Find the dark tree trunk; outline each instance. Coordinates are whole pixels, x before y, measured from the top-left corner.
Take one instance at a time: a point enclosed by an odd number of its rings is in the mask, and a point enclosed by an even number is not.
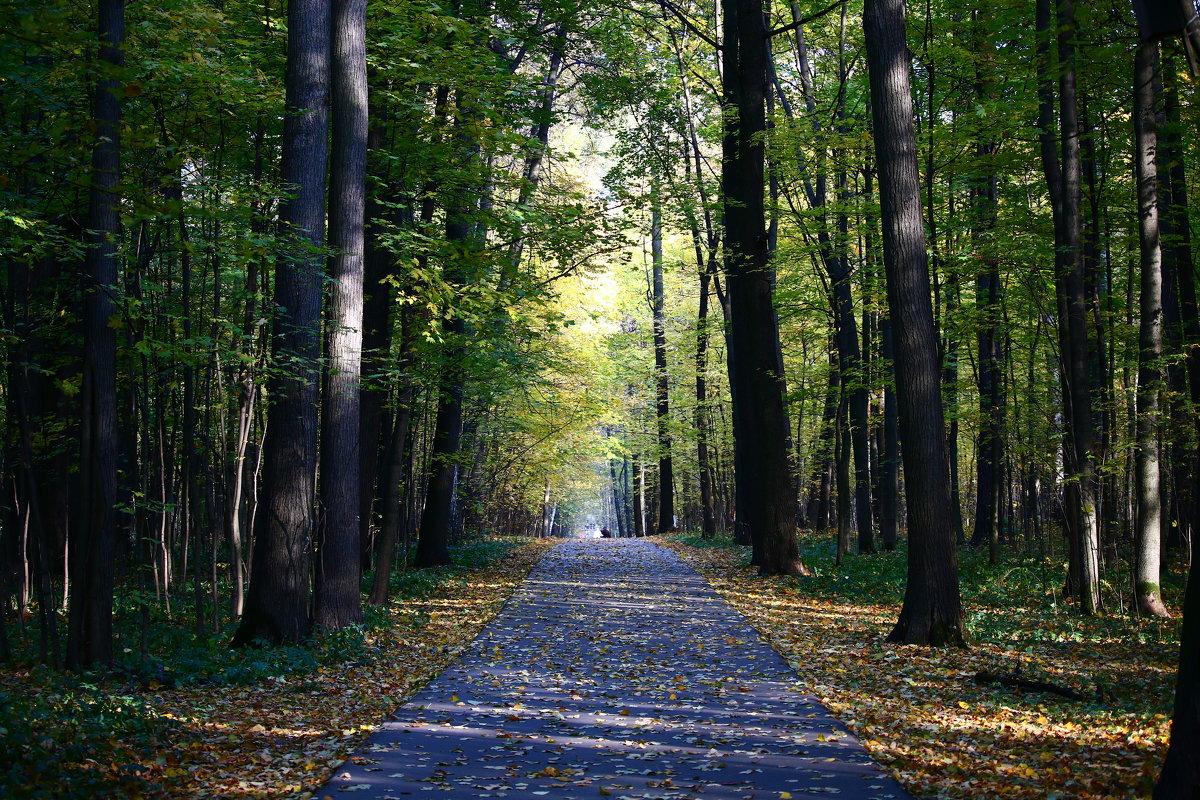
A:
[[[875,151],[879,174],[883,246],[890,320],[893,325],[900,433],[908,503],[909,536],[908,573],[903,605],[898,622],[888,637],[889,641],[929,645],[966,644],[959,587],[937,349],[921,205],[903,0],[867,0],[864,17],[874,129]]]
[[[1154,87],[1158,45],[1144,40],[1137,48],[1133,82],[1135,144],[1134,160],[1138,209],[1140,254],[1139,346],[1136,435],[1136,529],[1135,599],[1139,613],[1161,617],[1169,616],[1162,600],[1160,583],[1162,527],[1162,497],[1159,434],[1159,398],[1163,388],[1161,360],[1163,351],[1162,311],[1162,256],[1159,237],[1158,182],[1156,158],[1157,142]]]
[[[117,410],[115,330],[108,324],[116,311],[112,294],[118,286],[116,251],[119,228],[119,199],[116,193],[121,164],[121,72],[124,65],[124,0],[99,0],[97,20],[101,59],[111,71],[97,83],[92,100],[96,139],[93,145],[85,262],[87,284],[84,309],[84,354],[81,402],[80,505],[78,519],[69,536],[71,589],[65,666],[74,669],[112,661],[112,621],[114,581],[114,554],[117,542],[117,476],[119,441]]]
[[[850,474],[850,433],[847,420],[846,398],[843,396],[838,406],[835,423],[835,442],[834,455],[836,494],[837,525],[836,546],[836,564],[841,565],[850,549],[852,536],[852,498]]]
[[[638,538],[645,537],[645,513],[644,509],[645,503],[645,469],[639,454],[633,454],[633,498],[634,522],[633,535]]]
[[[898,516],[900,453],[899,420],[894,376],[888,376],[884,391],[883,428],[883,449],[880,467],[879,494],[880,520],[880,534],[884,550],[893,552],[898,542],[899,521]],[[894,363],[894,339],[891,320],[886,317],[880,321],[883,356],[889,364]]]
[[[1075,72],[1075,40],[1074,0],[1058,0],[1060,116],[1062,156],[1062,210],[1061,239],[1058,243],[1060,279],[1066,313],[1060,323],[1066,326],[1063,373],[1065,381],[1064,393],[1070,406],[1069,422],[1071,431],[1068,470],[1077,481],[1079,515],[1074,536],[1079,584],[1077,588],[1081,611],[1086,614],[1097,613],[1101,607],[1099,587],[1099,555],[1100,541],[1097,485],[1094,448],[1094,431],[1089,370],[1087,310],[1081,255],[1081,168]]]
[[[390,366],[391,356],[393,290],[389,278],[393,271],[391,253],[383,243],[388,213],[376,190],[367,199],[364,222],[364,290],[359,422],[360,458],[359,546],[362,569],[370,568],[373,530],[383,514],[382,499],[385,489],[383,481],[388,467],[385,462],[391,439],[389,431],[384,431],[389,382],[382,378]],[[382,142],[382,121],[374,119],[379,113],[377,104],[370,104],[368,151],[377,149]]]
[[[1200,503],[1192,502],[1189,523],[1194,533],[1191,541],[1190,565],[1183,611],[1183,622],[1170,742],[1165,762],[1154,792],[1155,800],[1200,800],[1200,562],[1200,543],[1195,534],[1200,528]],[[1190,250],[1190,236],[1187,224],[1187,198],[1183,159],[1171,158],[1172,214],[1178,237],[1170,246],[1176,261],[1182,327],[1187,346],[1185,360],[1190,386],[1190,398],[1193,408],[1200,407],[1200,343],[1200,309],[1197,304],[1196,278]],[[1192,462],[1190,497],[1200,499],[1200,459]],[[1168,90],[1168,119],[1174,122],[1171,105],[1172,97]],[[1171,138],[1165,137],[1173,153],[1177,144],[1172,131]]]
[[[1200,547],[1193,541],[1184,607],[1179,662],[1176,681],[1173,713],[1168,751],[1154,791],[1154,800],[1200,800],[1200,557]],[[1196,475],[1192,488],[1193,492],[1200,492],[1200,475]],[[1193,384],[1192,401],[1200,400],[1200,390]]]
[[[992,239],[996,225],[998,196],[998,181],[991,159],[997,148],[991,136],[981,131],[975,149],[979,172],[971,191],[974,248],[981,266],[975,281],[976,305],[980,322],[977,338],[979,403],[982,422],[976,459],[976,504],[971,542],[975,547],[988,543],[990,561],[997,564],[1000,529],[1002,484],[1001,471],[1005,459],[1003,429],[1005,415],[1004,370],[1001,363],[999,262]],[[976,68],[975,95],[980,106],[993,101],[992,48],[980,12],[974,11],[974,38],[979,62]]]
[[[723,100],[729,112],[725,116],[722,176],[726,254],[725,267],[731,318],[728,354],[730,382],[734,389],[735,462],[738,524],[744,528],[758,551],[760,572],[764,574],[796,574],[804,572],[795,537],[796,510],[787,445],[789,428],[782,395],[782,380],[777,359],[778,331],[773,303],[764,203],[764,165],[765,97],[768,39],[761,0],[737,0],[726,6],[723,18]]]
[[[251,577],[243,617],[232,643],[243,646],[259,639],[274,643],[298,641],[308,635],[311,550],[315,528],[315,478],[317,462],[317,424],[319,332],[321,305],[322,259],[314,254],[323,244],[326,181],[329,78],[330,0],[289,0],[286,93],[280,172],[281,184],[295,188],[280,204],[281,234],[292,242],[280,255],[275,271],[273,360],[277,368],[270,382],[267,432],[263,448],[263,493],[256,519]]]
[[[716,537],[716,520],[713,507],[712,473],[708,445],[707,382],[708,310],[710,275],[707,269],[701,264],[699,308],[697,318],[696,385],[696,410],[695,415],[697,451],[702,517],[702,533],[705,538]]]
[[[327,374],[321,412],[321,525],[314,595],[314,623],[319,629],[334,630],[362,621],[360,521],[362,485],[360,471],[360,380],[363,318],[363,274],[368,108],[366,64],[366,0],[332,0],[331,85],[332,131],[330,153],[329,240],[332,251],[329,267],[330,287],[327,342]]]
[[[837,347],[831,343],[828,349],[828,383],[823,408],[818,447],[814,459],[813,473],[810,479],[810,494],[806,516],[812,528],[821,531],[827,530],[830,526],[833,475],[836,461],[835,457],[837,416],[841,394],[840,376],[837,367]]]
[[[441,323],[444,340],[443,357],[438,384],[439,392],[424,510],[421,519],[414,566],[420,568],[451,564],[448,546],[458,471],[458,460],[463,429],[463,405],[465,393],[463,362],[466,353],[468,329],[464,317],[451,308]],[[446,283],[460,288],[471,278],[466,263],[474,258],[472,222],[469,216],[472,204],[472,187],[465,183],[455,189],[447,208],[446,221],[447,257],[444,272]],[[468,130],[473,112],[461,94],[457,99],[457,132],[459,164],[465,170],[478,161],[479,144]]]
[[[384,460],[381,497],[382,515],[376,554],[375,566],[369,603],[376,606],[386,605],[389,597],[390,578],[393,568],[396,543],[402,538],[404,523],[403,503],[406,496],[412,494],[412,486],[405,492],[406,469],[409,462],[413,407],[416,400],[416,383],[406,376],[401,381],[395,404],[393,428]],[[400,356],[396,366],[402,373],[413,361],[412,313],[411,306],[405,305],[400,312],[399,339]]]
[[[451,563],[448,546],[453,496],[456,489],[458,469],[458,457],[463,426],[464,382],[455,375],[461,370],[461,358],[466,327],[462,317],[453,315],[443,321],[442,329],[446,342],[446,364],[443,368],[442,390],[438,400],[424,510],[421,517],[418,539],[413,565],[418,568],[446,565]],[[463,236],[466,232],[466,224],[456,221],[448,224],[448,228],[461,226]],[[448,237],[455,236],[450,231]]]
[[[1200,345],[1200,321],[1196,316],[1195,269],[1192,254],[1184,154],[1181,139],[1181,125],[1175,62],[1171,48],[1164,48],[1162,78],[1164,101],[1158,144],[1159,162],[1165,166],[1159,173],[1160,186],[1166,187],[1159,198],[1163,271],[1164,351],[1170,355],[1184,354],[1184,362],[1170,361],[1167,367],[1169,394],[1171,401],[1170,419],[1171,475],[1176,508],[1167,544],[1176,546],[1190,542],[1200,533],[1196,520],[1199,499],[1193,491],[1195,470],[1200,469],[1200,432],[1196,423],[1196,407],[1187,402],[1188,384],[1200,385],[1200,376],[1194,354]]]
[[[676,530],[675,520],[674,479],[670,426],[669,387],[667,367],[667,347],[665,326],[662,236],[662,215],[657,195],[653,198],[651,239],[652,249],[653,335],[656,382],[656,416],[659,462],[659,495],[657,533],[666,533]]]

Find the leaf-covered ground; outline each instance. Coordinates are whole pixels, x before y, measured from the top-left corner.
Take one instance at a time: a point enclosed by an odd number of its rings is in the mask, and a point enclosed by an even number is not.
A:
[[[0,796],[8,798],[124,796],[129,797],[262,797],[303,796],[317,789],[383,718],[450,663],[496,613],[552,541],[541,540],[506,547],[492,553],[483,567],[409,573],[399,579],[402,597],[364,629],[320,639],[310,647],[216,653],[215,658],[155,673],[118,672],[79,678],[42,668],[4,670],[0,707]]]
[[[756,627],[805,679],[812,691],[856,732],[874,756],[920,798],[1126,798],[1148,796],[1165,752],[1178,643],[1176,624],[1118,616],[1085,620],[1054,604],[1047,588],[1053,581],[1041,559],[1022,559],[991,569],[979,554],[965,553],[962,558],[964,598],[976,643],[969,651],[886,645],[882,642],[896,618],[903,585],[903,553],[851,556],[846,566],[835,569],[826,539],[805,542],[805,558],[817,575],[801,579],[756,577],[744,548],[696,546],[696,540],[668,542]],[[1074,689],[1089,699],[1074,702],[1048,693],[1022,691],[975,681],[978,671],[1009,672]]]

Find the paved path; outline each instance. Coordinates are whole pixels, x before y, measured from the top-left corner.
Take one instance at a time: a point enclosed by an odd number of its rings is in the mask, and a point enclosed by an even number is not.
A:
[[[643,540],[568,540],[551,550],[496,618],[457,661],[404,706],[334,776],[317,797],[394,798],[617,798],[799,798],[836,794],[845,799],[910,797],[869,758],[855,738],[798,685],[801,679],[698,574],[668,550]]]

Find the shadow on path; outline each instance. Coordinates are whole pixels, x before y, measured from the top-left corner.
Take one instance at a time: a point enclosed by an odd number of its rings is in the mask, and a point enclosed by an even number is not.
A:
[[[856,739],[800,686],[799,677],[704,580],[670,551],[644,540],[567,540],[549,552],[507,605],[456,662],[391,717],[318,793],[319,799],[353,791],[356,798],[596,798],[800,798],[828,795],[857,800],[910,797],[870,758]]]

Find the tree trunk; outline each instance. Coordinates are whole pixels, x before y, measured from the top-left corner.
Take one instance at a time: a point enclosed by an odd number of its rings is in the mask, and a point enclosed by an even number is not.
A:
[[[275,270],[273,360],[277,368],[270,382],[266,437],[263,446],[263,506],[255,516],[255,538],[250,581],[243,617],[232,642],[243,646],[259,639],[274,643],[299,641],[309,633],[309,598],[311,549],[315,526],[315,478],[317,463],[317,424],[319,336],[322,274],[321,258],[314,255],[323,244],[326,179],[329,76],[330,0],[290,0],[288,7],[287,79],[280,173],[281,183],[294,189],[280,204],[281,233],[292,242],[281,253]]]
[[[1076,479],[1079,499],[1079,517],[1075,534],[1078,568],[1080,610],[1087,615],[1101,610],[1099,563],[1100,531],[1094,448],[1094,432],[1089,371],[1087,313],[1081,257],[1081,169],[1075,73],[1074,39],[1076,35],[1073,0],[1058,0],[1060,114],[1062,157],[1062,238],[1059,243],[1061,286],[1064,294],[1066,314],[1061,323],[1067,326],[1067,349],[1063,351],[1065,392],[1070,408],[1071,444],[1069,470]]]
[[[730,383],[734,388],[735,466],[738,522],[757,546],[761,574],[799,574],[807,571],[800,559],[795,536],[795,502],[787,446],[789,427],[782,396],[782,380],[777,359],[778,333],[772,295],[764,207],[764,169],[765,93],[768,41],[761,0],[735,0],[723,9],[723,100],[726,106],[722,175],[726,255],[725,266],[731,318],[728,354]]]
[[[458,459],[463,429],[463,405],[465,393],[465,379],[462,362],[466,353],[468,329],[464,317],[453,309],[446,309],[442,324],[444,341],[443,358],[438,381],[439,393],[424,510],[422,515],[413,566],[420,568],[451,564],[448,546],[458,471]],[[446,283],[457,288],[465,285],[469,278],[466,262],[472,258],[474,236],[469,216],[472,200],[469,182],[455,188],[446,212],[446,240],[449,254],[444,269]],[[467,131],[473,113],[461,93],[457,98],[457,130],[459,165],[466,170],[478,159],[479,148],[474,136]]]
[[[899,492],[900,449],[898,408],[894,376],[889,376],[884,389],[883,430],[883,450],[881,459],[879,489],[880,533],[884,551],[894,551],[898,542],[899,520],[898,506]],[[883,357],[890,364],[894,363],[894,340],[891,319],[886,317],[880,321]]]
[[[65,666],[74,669],[112,661],[112,621],[114,581],[114,552],[117,541],[117,476],[119,441],[117,410],[115,330],[109,324],[116,310],[112,295],[118,285],[116,252],[119,229],[119,198],[116,193],[121,167],[121,75],[124,66],[125,0],[100,0],[97,9],[97,35],[100,42],[100,58],[110,70],[96,85],[93,97],[93,116],[96,127],[92,154],[85,264],[89,285],[85,293],[83,378],[81,396],[80,510],[69,539],[71,589]]]
[[[1169,745],[1165,761],[1154,790],[1154,800],[1200,800],[1200,562],[1200,547],[1193,541],[1183,613],[1179,662],[1177,674]],[[1193,492],[1200,492],[1200,474],[1196,475],[1192,488]],[[1197,388],[1192,387],[1193,400],[1200,392]]]
[[[902,610],[888,641],[930,645],[966,645],[960,596],[937,354],[937,340],[930,297],[928,266],[921,205],[903,0],[867,0],[864,16],[876,158],[879,174],[884,257],[890,318],[893,326],[900,434],[908,500],[909,537],[908,574]]]
[[[1157,148],[1154,86],[1158,47],[1154,42],[1142,41],[1137,48],[1133,82],[1135,149],[1134,160],[1138,208],[1141,282],[1139,308],[1139,347],[1136,436],[1137,440],[1136,471],[1136,531],[1135,599],[1139,613],[1160,617],[1169,616],[1162,600],[1160,583],[1162,527],[1162,497],[1159,436],[1159,398],[1163,388],[1161,359],[1163,343],[1162,318],[1162,254],[1160,246],[1156,152]]]
[[[662,214],[657,193],[652,199],[651,243],[652,247],[653,339],[656,381],[656,415],[659,461],[659,499],[656,532],[661,534],[676,530],[675,517],[673,460],[671,451],[672,439],[670,432],[669,389],[667,366],[667,347],[665,326],[662,236]]]
[[[360,520],[362,487],[360,471],[360,375],[362,354],[364,223],[368,112],[366,61],[366,0],[333,0],[332,14],[331,71],[332,132],[330,154],[329,241],[333,253],[329,265],[330,288],[327,343],[327,374],[322,405],[321,476],[321,523],[314,598],[314,624],[321,629],[335,630],[361,621],[361,571]]]
[[[972,237],[977,260],[982,264],[975,281],[976,308],[980,321],[977,335],[979,400],[982,423],[976,455],[976,503],[971,543],[976,546],[988,543],[990,561],[997,564],[1000,529],[1002,484],[1001,469],[1005,459],[1003,428],[1005,415],[1004,372],[1001,362],[999,260],[996,256],[992,239],[996,224],[998,197],[998,180],[991,160],[998,148],[990,134],[981,132],[975,147],[979,173],[971,190],[973,221]],[[979,61],[976,68],[975,95],[980,106],[993,101],[994,85],[991,63],[994,57],[981,12],[977,10],[973,12],[975,47]]]

